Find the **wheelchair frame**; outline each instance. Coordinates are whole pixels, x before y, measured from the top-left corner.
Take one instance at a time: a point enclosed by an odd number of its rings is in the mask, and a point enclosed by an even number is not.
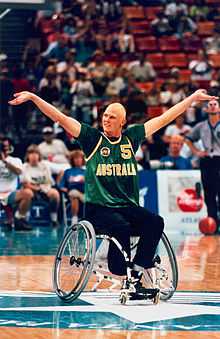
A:
[[[96,252],[96,240],[101,239],[114,242],[124,257],[127,268],[127,280],[130,281],[131,277],[131,271],[132,263],[127,254],[122,248],[121,244],[113,237],[106,235],[96,235],[92,224],[85,220],[83,220],[78,223],[69,227],[64,237],[59,246],[56,254],[53,272],[53,283],[54,289],[59,298],[67,302],[71,302],[79,297],[81,293],[85,288],[92,274],[95,274],[98,278],[96,282],[92,287],[92,291],[96,291],[100,283],[104,280],[111,281],[112,285],[108,290],[112,290],[122,282],[112,277],[112,276],[101,273],[98,267],[94,268]],[[149,280],[152,287],[144,299],[153,299],[153,303],[157,303],[160,299],[165,301],[171,298],[177,288],[178,278],[178,270],[176,258],[167,236],[163,232],[161,242],[163,244],[169,263],[171,274],[170,287],[162,289],[162,281],[168,280],[169,276],[165,268],[161,264],[158,254],[153,260],[154,268],[144,270],[143,275],[143,281]],[[122,304],[125,304],[131,294],[132,291],[123,286],[119,299]],[[68,281],[62,278],[62,260],[64,264],[67,260],[67,267],[64,268],[65,275],[68,275]],[[80,272],[75,284],[73,283],[74,277],[78,272]],[[131,247],[131,251],[135,249],[137,245],[137,240]],[[68,286],[70,281],[72,286],[63,289],[63,284]],[[66,248],[69,252],[66,256],[65,252]],[[70,273],[71,269],[74,272]],[[80,245],[80,241],[83,243]]]

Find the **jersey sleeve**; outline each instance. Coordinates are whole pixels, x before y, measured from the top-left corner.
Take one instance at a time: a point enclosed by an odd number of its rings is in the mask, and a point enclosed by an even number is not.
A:
[[[135,154],[140,144],[145,138],[146,137],[145,133],[145,129],[144,124],[137,124],[132,126],[127,129],[126,130],[124,134],[128,137],[132,144]]]
[[[77,139],[82,149],[86,156],[87,157],[91,154],[98,142],[101,136],[101,134],[97,129],[90,126],[84,123],[81,124],[81,129],[79,137]]]

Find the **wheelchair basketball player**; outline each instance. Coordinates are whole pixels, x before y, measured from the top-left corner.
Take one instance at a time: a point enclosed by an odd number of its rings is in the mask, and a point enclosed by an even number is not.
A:
[[[104,112],[102,119],[103,132],[65,115],[53,106],[34,94],[26,91],[14,94],[14,99],[8,102],[12,105],[17,105],[30,100],[48,117],[59,124],[79,142],[86,157],[85,202],[85,218],[93,224],[96,232],[115,237],[129,256],[130,252],[130,235],[140,236],[129,281],[125,281],[125,285],[131,287],[137,295],[145,293],[145,289],[142,285],[141,280],[143,270],[152,267],[156,249],[162,234],[164,226],[163,218],[139,206],[139,195],[137,166],[135,155],[139,145],[144,139],[168,124],[185,111],[195,101],[202,101],[216,99],[216,97],[208,95],[205,90],[198,90],[159,116],[140,124],[124,129],[126,122],[126,110],[120,103],[111,103]],[[113,243],[109,249],[109,268],[112,273],[120,275],[126,274],[126,263]]]

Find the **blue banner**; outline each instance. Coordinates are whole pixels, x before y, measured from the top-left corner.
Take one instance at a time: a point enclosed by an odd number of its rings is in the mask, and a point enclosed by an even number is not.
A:
[[[158,214],[158,203],[157,182],[157,178],[156,171],[150,170],[144,170],[139,172],[139,177],[140,197],[140,205],[143,206],[152,212]]]

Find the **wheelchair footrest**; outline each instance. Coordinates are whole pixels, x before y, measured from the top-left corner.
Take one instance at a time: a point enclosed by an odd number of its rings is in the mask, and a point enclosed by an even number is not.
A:
[[[153,289],[145,289],[145,291],[141,292],[130,292],[129,295],[129,300],[135,300],[150,299],[154,299],[157,295],[159,293],[159,289],[155,288]]]
[[[151,289],[143,288],[142,291],[132,292],[128,290],[124,289],[122,290],[120,295],[119,300],[121,304],[127,304],[125,303],[129,300],[152,300],[153,303],[156,304],[159,302],[160,296],[160,289],[156,288]]]

